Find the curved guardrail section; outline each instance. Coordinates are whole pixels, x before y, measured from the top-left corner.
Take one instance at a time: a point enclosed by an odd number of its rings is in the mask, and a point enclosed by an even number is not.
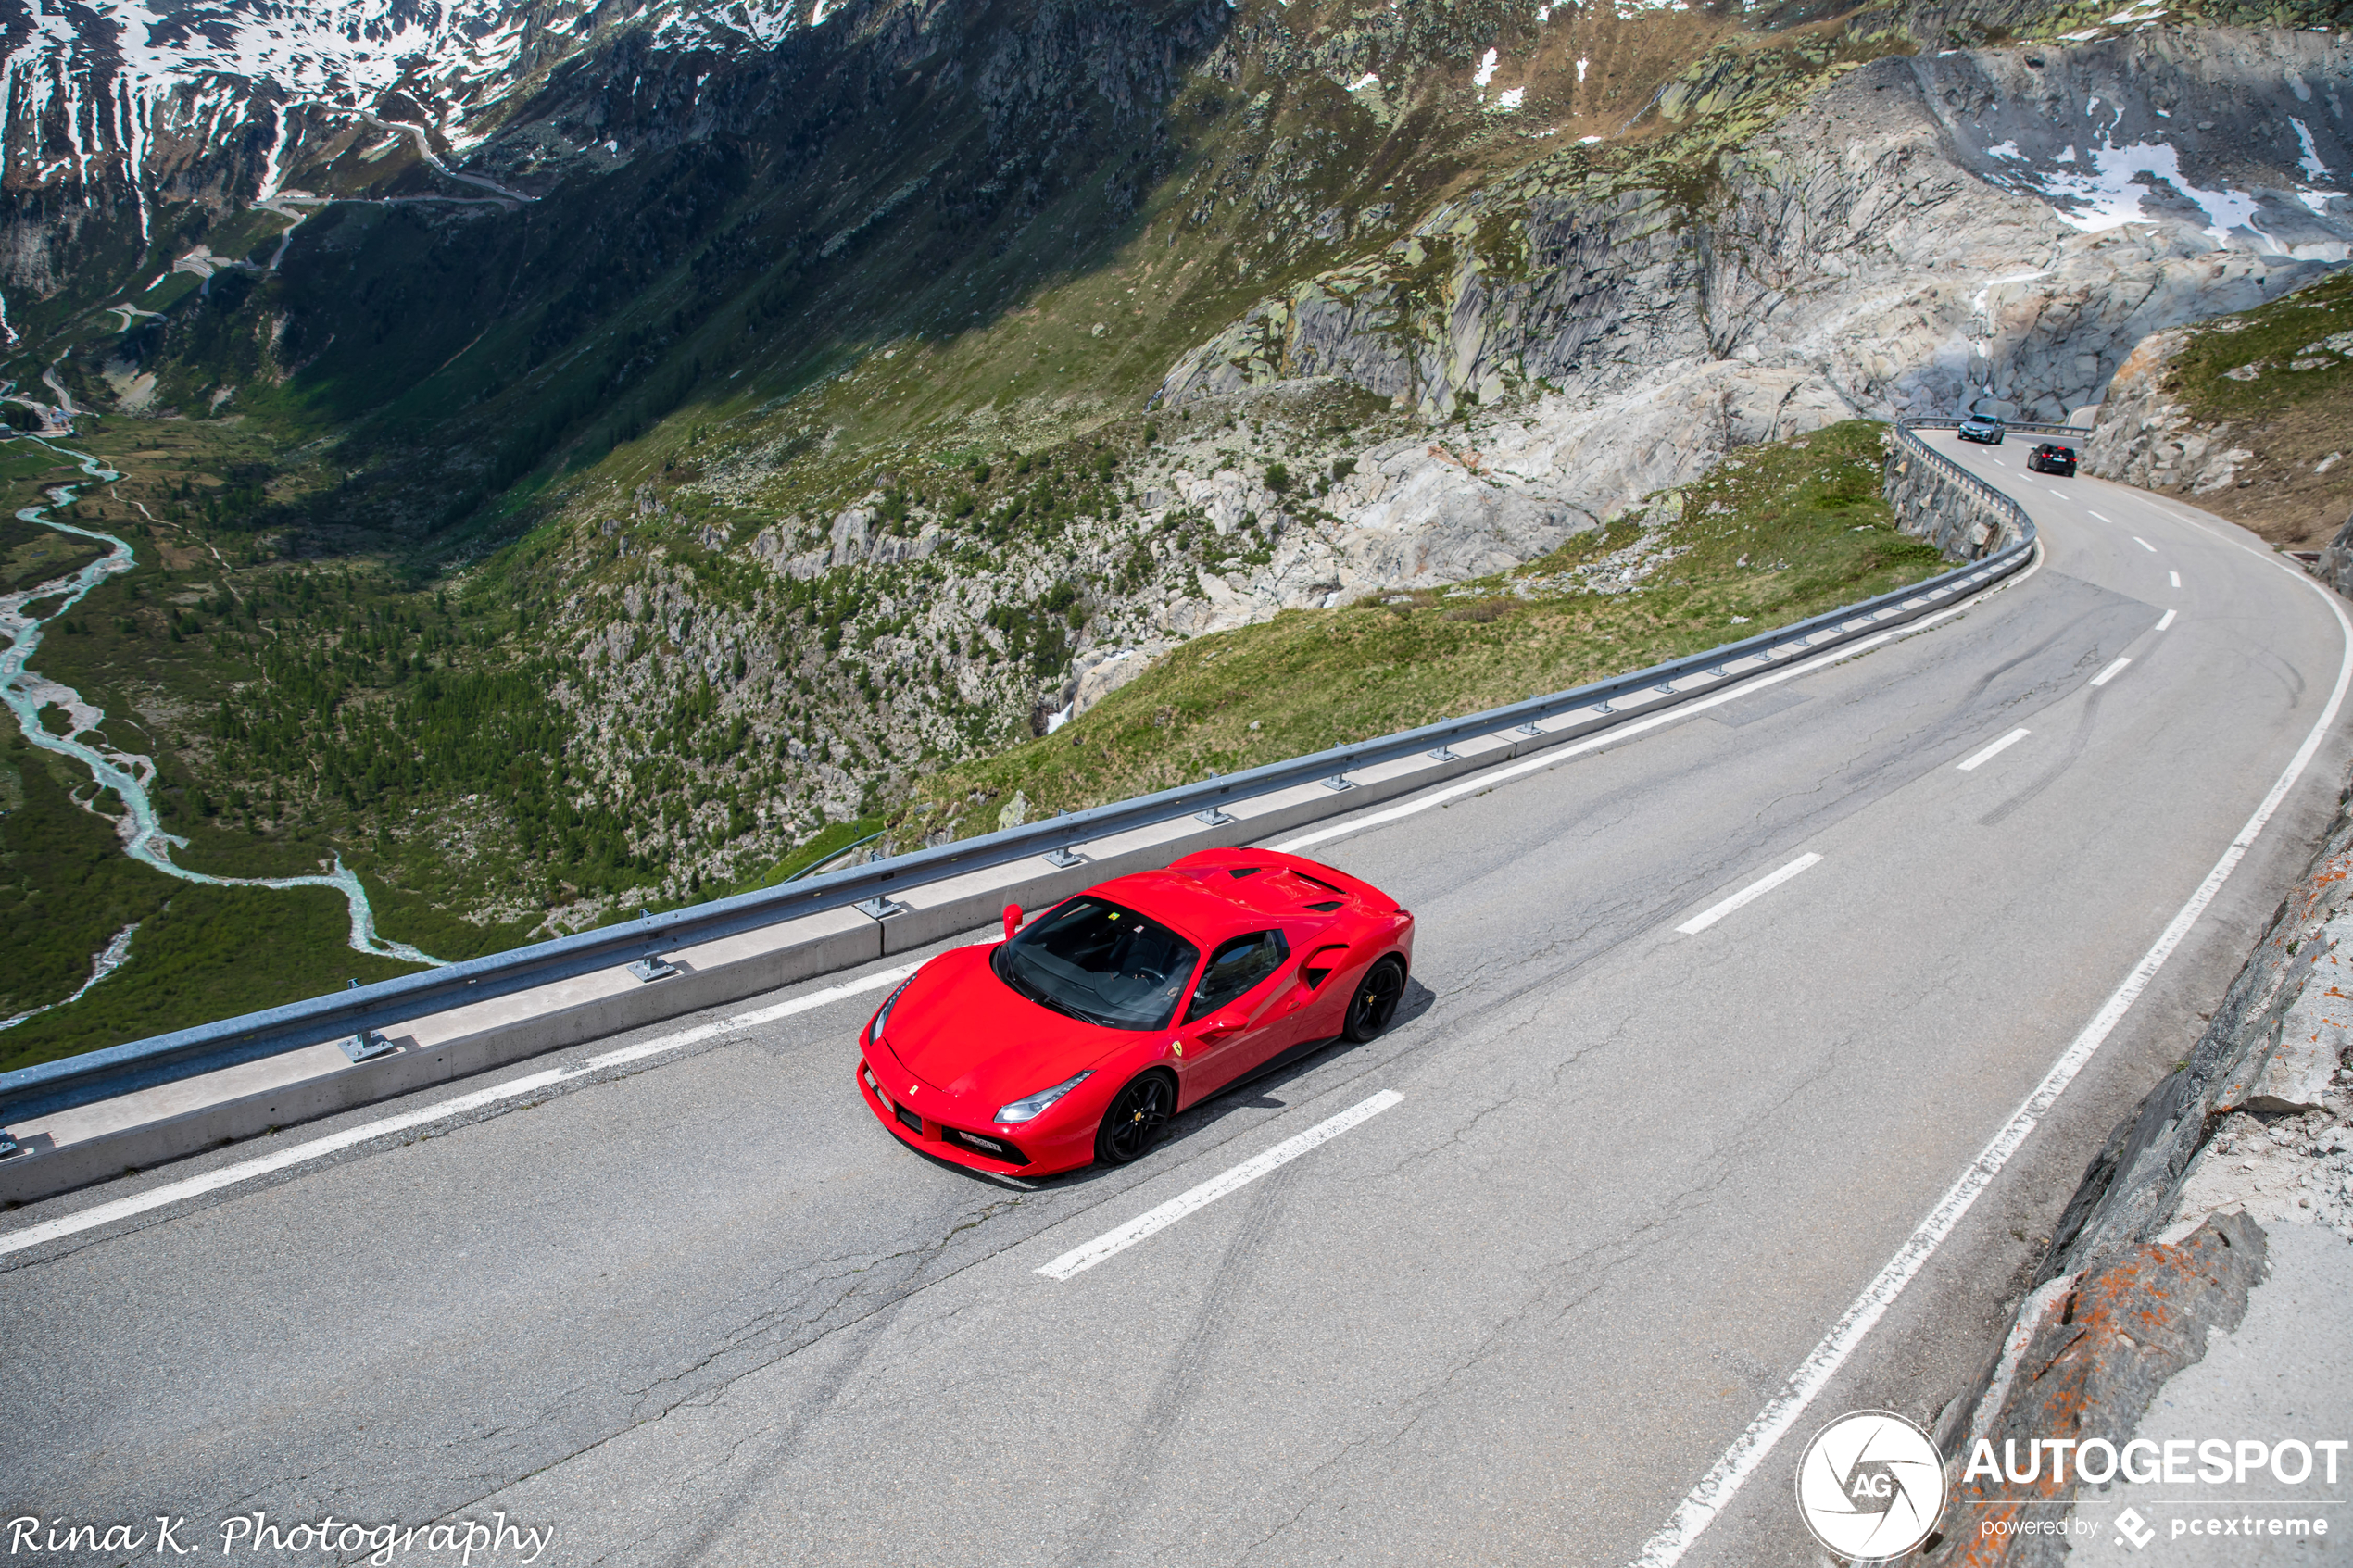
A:
[[[1922,441],[1914,433],[1919,429],[1957,429],[1963,421],[1956,418],[1898,418],[1894,427],[1899,445],[1908,454],[1925,458],[1943,476],[1975,494],[1980,500],[1992,506],[2004,519],[2004,530],[2014,538],[2032,541],[2034,530],[2030,518],[2013,498]],[[2006,430],[2032,434],[2052,434],[2088,439],[2092,432],[2077,427],[2030,422],[2006,423]]]
[[[1895,422],[1896,451],[1891,455],[1889,487],[1896,491],[1896,462],[1921,458],[1935,480],[1960,490],[1969,500],[1988,510],[1993,527],[1982,530],[1983,544],[1966,546],[1982,552],[1994,548],[1993,536],[1997,533],[2009,541],[2032,538],[2032,526],[2025,512],[2012,498],[1918,438],[1916,429],[1956,429],[1963,422],[1957,419],[1900,419]],[[1941,527],[1918,531],[1950,552],[1965,547],[1950,519]],[[2032,433],[2054,431],[2078,436],[2087,433],[2066,427],[2026,425],[2007,427]],[[1899,509],[1906,497],[1897,495]]]
[[[334,1040],[474,1002],[635,962],[813,913],[862,905],[878,919],[887,916],[892,893],[1041,856],[1070,865],[1069,847],[1192,815],[1216,822],[1221,806],[1304,784],[1343,780],[1350,771],[1425,753],[1442,757],[1454,742],[1517,731],[1541,736],[1541,721],[1591,709],[1594,728],[1607,727],[1613,699],[1666,691],[1671,698],[1720,689],[1734,660],[1818,653],[1926,615],[2024,565],[2033,546],[2033,526],[2015,502],[1920,442],[1911,425],[1952,426],[1955,420],[1898,421],[1896,439],[2009,509],[2009,537],[1981,558],[1925,581],[1798,623],[1617,677],[1441,722],[947,845],[929,847],[687,909],[659,913],[502,953],[0,1074],[0,1125]],[[1677,682],[1705,680],[1690,693],[1672,691]]]

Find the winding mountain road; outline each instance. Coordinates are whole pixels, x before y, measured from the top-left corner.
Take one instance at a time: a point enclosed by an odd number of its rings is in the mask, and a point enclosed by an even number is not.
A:
[[[1975,1374],[2057,1212],[2113,1122],[2183,1054],[2327,818],[2348,756],[2341,697],[2353,634],[2329,597],[2240,531],[2180,505],[2099,482],[2024,475],[2024,445],[1953,449],[2035,516],[2045,558],[1959,614],[1872,649],[1784,670],[1663,725],[1416,811],[1390,805],[1292,842],[1396,893],[1419,915],[1418,972],[1395,1027],[1370,1046],[1335,1046],[1187,1116],[1145,1162],[1022,1186],[927,1164],[875,1125],[850,1084],[854,1033],[886,982],[821,981],[765,1002],[766,1020],[336,1156],[0,1256],[0,1418],[10,1435],[0,1514],[100,1522],[186,1514],[209,1542],[228,1513],[421,1524],[443,1516],[553,1524],[560,1563],[1616,1563],[1813,1564],[1788,1485],[1804,1436],[1837,1412],[1882,1405],[1927,1421]],[[1869,1331],[1819,1354],[1828,1335],[2098,1016],[2114,1028]],[[1346,1129],[1083,1269],[1039,1270],[1261,1154],[1388,1094]],[[2130,1009],[2108,1007],[2303,751],[2309,765]],[[7,1233],[319,1135],[317,1124],[7,1215]],[[1730,1451],[1745,1486],[1684,1503]],[[477,1090],[479,1084],[349,1114],[345,1127]],[[1736,1447],[1776,1407],[1791,1441]],[[1788,1381],[1809,1366],[1811,1402],[1792,1411]]]

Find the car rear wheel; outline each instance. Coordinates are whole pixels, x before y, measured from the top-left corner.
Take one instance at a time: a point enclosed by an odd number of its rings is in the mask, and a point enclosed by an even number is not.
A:
[[[1156,1143],[1175,1109],[1176,1086],[1164,1073],[1147,1072],[1127,1084],[1114,1098],[1101,1124],[1096,1142],[1097,1160],[1106,1164],[1124,1165],[1140,1158]]]
[[[1402,961],[1392,955],[1380,960],[1367,972],[1348,1007],[1342,1035],[1352,1043],[1363,1043],[1377,1035],[1391,1022],[1404,989],[1405,971]]]

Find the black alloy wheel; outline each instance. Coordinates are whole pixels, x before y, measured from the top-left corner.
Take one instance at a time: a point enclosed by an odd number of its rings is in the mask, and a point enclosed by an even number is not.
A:
[[[1114,1098],[1100,1127],[1096,1143],[1098,1160],[1110,1165],[1126,1165],[1140,1158],[1156,1143],[1174,1110],[1176,1091],[1165,1074],[1149,1071],[1130,1082]]]
[[[1343,1030],[1344,1038],[1353,1043],[1367,1042],[1385,1029],[1393,1018],[1404,989],[1406,977],[1403,963],[1394,955],[1382,959],[1368,971],[1349,1005]]]

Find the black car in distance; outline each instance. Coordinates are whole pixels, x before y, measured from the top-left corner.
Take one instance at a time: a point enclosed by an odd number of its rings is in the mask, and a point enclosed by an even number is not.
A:
[[[2001,420],[1990,416],[1974,415],[1967,418],[1959,424],[1957,434],[1961,440],[1998,445],[2004,443],[2005,426]]]
[[[2075,475],[2077,466],[2077,455],[2074,449],[2066,445],[2047,442],[2037,445],[2028,456],[2027,466],[2030,470],[2069,477]]]

